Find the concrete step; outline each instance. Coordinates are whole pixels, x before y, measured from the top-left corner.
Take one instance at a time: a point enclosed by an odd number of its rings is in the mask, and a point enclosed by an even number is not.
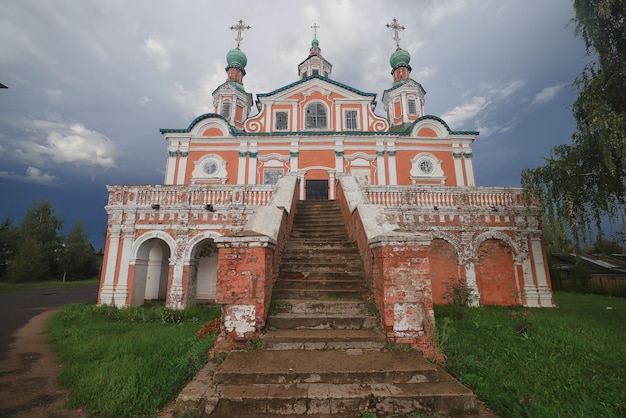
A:
[[[337,240],[325,242],[306,240],[302,239],[302,240],[293,238],[288,241],[285,246],[285,253],[308,254],[315,254],[321,251],[332,251],[338,253],[350,253],[354,252],[358,253],[358,249],[354,243],[343,240]]]
[[[323,289],[328,291],[335,290],[357,290],[361,288],[366,291],[366,288],[361,281],[349,280],[313,280],[309,279],[299,280],[293,280],[285,279],[281,277],[279,282],[280,284],[277,289],[311,290]]]
[[[323,272],[309,271],[299,272],[301,271],[287,272],[282,271],[280,275],[280,279],[291,280],[301,279],[322,280],[351,280],[362,283],[365,283],[364,274],[362,271],[353,271]]]
[[[267,330],[263,338],[264,344],[263,348],[269,350],[344,350],[351,349],[374,350],[380,350],[384,348],[386,339],[384,335],[380,329],[337,330],[283,329],[278,329],[274,330]]]
[[[291,289],[280,286],[280,279],[275,286],[275,297],[277,300],[290,299],[306,299],[314,301],[329,300],[341,301],[348,300],[364,300],[370,292],[364,289],[348,289],[340,290],[334,289],[330,290],[326,289]]]
[[[355,383],[359,384],[386,383],[397,384],[439,382],[439,374],[436,366],[414,352],[396,351],[340,350],[311,351],[303,350],[279,351],[262,349],[253,351],[232,351],[215,373],[214,378],[215,383],[224,385],[281,384],[315,383],[342,384]]]
[[[285,250],[282,257],[282,261],[287,260],[300,260],[304,261],[312,259],[325,258],[331,256],[336,259],[344,259],[352,262],[361,260],[360,254],[353,248],[331,248],[319,247],[314,250],[302,248],[292,249],[290,248]]]
[[[363,411],[375,413],[381,417],[409,417],[436,412],[438,416],[447,416],[446,412],[475,410],[476,402],[471,391],[464,386],[450,378],[437,383],[410,384],[368,383],[337,384],[315,383],[234,386],[220,385],[217,389],[222,396],[210,417],[299,417],[304,416],[329,417],[359,417]]]
[[[279,270],[280,272],[291,273],[302,273],[302,274],[314,272],[319,273],[359,273],[363,274],[363,268],[361,263],[356,261],[349,262],[343,261],[340,258],[336,260],[319,261],[315,260],[297,260],[286,262],[281,262]]]
[[[266,328],[287,329],[297,329],[320,330],[326,329],[331,330],[346,330],[373,329],[379,326],[379,320],[375,316],[367,315],[333,314],[313,314],[307,315],[288,313],[278,313],[268,316],[266,323]]]
[[[289,299],[274,300],[271,310],[274,313],[288,313],[305,315],[322,314],[334,314],[359,315],[365,315],[370,314],[370,308],[366,302],[360,301],[314,300]]]

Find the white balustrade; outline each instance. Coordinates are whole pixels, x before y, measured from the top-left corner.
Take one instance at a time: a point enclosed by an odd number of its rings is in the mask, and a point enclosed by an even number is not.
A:
[[[163,206],[203,206],[208,204],[217,205],[265,205],[271,200],[273,193],[273,186],[259,185],[250,186],[240,185],[213,185],[209,186],[187,185],[125,185],[121,186],[108,186],[109,196],[108,206],[123,206],[127,205],[146,206],[157,204]]]
[[[363,188],[371,204],[390,206],[404,206],[434,208],[465,208],[469,207],[482,208],[524,208],[529,206],[533,208],[540,208],[538,199],[533,197],[527,201],[527,196],[521,188],[488,187],[458,187],[448,186],[444,187],[428,186],[421,187],[411,186],[367,186]]]

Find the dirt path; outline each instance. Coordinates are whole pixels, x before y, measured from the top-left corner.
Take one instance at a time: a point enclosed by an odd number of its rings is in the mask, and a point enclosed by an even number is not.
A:
[[[68,397],[68,392],[59,387],[56,380],[60,368],[43,332],[45,319],[56,311],[49,310],[32,318],[27,324],[15,333],[15,340],[9,347],[8,358],[0,363],[0,417],[82,418],[87,416],[86,412],[81,410],[70,410],[63,407]]]

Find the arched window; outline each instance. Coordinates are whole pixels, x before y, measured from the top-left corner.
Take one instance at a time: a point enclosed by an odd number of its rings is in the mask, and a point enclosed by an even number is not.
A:
[[[306,109],[306,129],[323,129],[327,128],[327,121],[326,108],[321,102],[315,102],[308,105]]]

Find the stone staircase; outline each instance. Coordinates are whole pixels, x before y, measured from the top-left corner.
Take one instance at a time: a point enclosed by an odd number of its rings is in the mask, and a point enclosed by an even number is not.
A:
[[[209,365],[205,373],[204,404],[198,409],[205,417],[285,417],[306,416],[329,417],[359,417],[366,413],[397,417],[429,416],[452,411],[475,411],[476,401],[471,391],[456,381],[440,368],[411,351],[386,348],[384,333],[368,302],[369,292],[366,286],[362,262],[355,244],[349,241],[339,205],[336,201],[300,201],[297,205],[293,231],[286,245],[262,347],[247,351],[232,351],[220,366]]]

